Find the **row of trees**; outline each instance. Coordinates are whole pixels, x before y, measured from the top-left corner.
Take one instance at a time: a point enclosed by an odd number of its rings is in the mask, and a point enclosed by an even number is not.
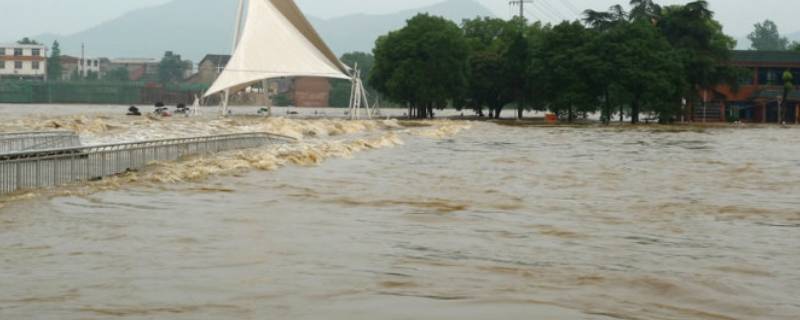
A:
[[[499,117],[504,108],[512,105],[521,119],[524,110],[549,110],[571,121],[583,114],[600,111],[605,122],[610,121],[615,113],[622,117],[627,113],[633,123],[638,123],[643,112],[653,113],[662,122],[670,121],[681,113],[685,100],[690,103],[702,103],[698,93],[722,83],[736,84],[740,72],[728,64],[736,41],[725,35],[706,1],[695,1],[687,4],[663,7],[651,0],[632,0],[630,10],[618,5],[605,12],[587,10],[583,21],[565,22],[555,25],[530,24],[520,19],[509,21],[492,18],[467,20],[459,26],[443,18],[421,14],[409,20],[407,26],[377,39],[375,51],[375,64],[369,78],[369,84],[388,99],[409,106],[409,113],[419,118],[432,117],[434,110],[450,106],[473,109],[481,115],[488,111],[489,116]]]
[[[177,55],[170,51],[167,51],[159,64],[158,81],[163,84],[172,83],[177,83],[183,80],[183,76],[186,70],[192,68],[192,65],[182,60],[180,55]],[[54,41],[50,49],[50,54],[47,58],[47,67],[46,71],[48,79],[61,80],[64,75],[64,68],[62,64],[62,55],[59,41]],[[130,73],[128,69],[123,67],[118,67],[111,70],[105,75],[104,80],[121,82],[130,81]],[[73,70],[70,79],[75,80],[99,80],[100,75],[95,72],[88,72],[84,75],[80,75],[77,70]],[[19,44],[39,44],[37,41],[27,38],[18,41]]]

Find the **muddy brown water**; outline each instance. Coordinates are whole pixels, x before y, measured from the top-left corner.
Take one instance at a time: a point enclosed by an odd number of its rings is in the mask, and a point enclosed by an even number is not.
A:
[[[84,130],[85,139],[102,142],[141,133],[147,137],[175,134],[172,126],[191,132],[237,131],[246,128],[276,128],[300,135],[304,142],[281,149],[228,154],[176,164],[162,164],[112,187],[71,195],[32,195],[0,204],[0,319],[715,319],[798,319],[800,308],[800,130],[775,128],[695,130],[503,127],[486,123],[433,123],[431,127],[403,128],[390,123],[352,125],[334,120],[254,120],[227,122],[132,122],[113,118],[97,120],[114,128]],[[24,118],[8,126],[34,126],[41,121]],[[96,127],[96,122],[82,120],[75,128]]]

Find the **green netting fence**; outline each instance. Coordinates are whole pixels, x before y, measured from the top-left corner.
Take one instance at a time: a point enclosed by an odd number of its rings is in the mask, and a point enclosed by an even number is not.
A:
[[[188,104],[192,103],[195,95],[204,92],[208,87],[204,85],[194,84],[166,85],[138,82],[119,82],[97,81],[75,82],[56,82],[5,80],[0,80],[0,103],[67,103],[100,104],[151,104],[157,102],[162,102],[170,104],[183,103]]]

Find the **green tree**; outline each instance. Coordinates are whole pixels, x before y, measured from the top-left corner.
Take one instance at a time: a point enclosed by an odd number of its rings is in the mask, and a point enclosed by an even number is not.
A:
[[[180,55],[176,55],[171,51],[167,51],[161,61],[159,65],[159,80],[162,84],[175,83],[183,80],[183,75],[187,66],[182,60]]]
[[[339,60],[351,68],[355,68],[357,63],[360,71],[361,77],[371,101],[378,97],[377,91],[370,87],[368,80],[371,71],[374,65],[374,57],[371,53],[357,52],[344,53]],[[335,107],[348,107],[352,86],[351,81],[345,80],[335,79],[331,81],[331,91],[329,99],[329,105]]]
[[[510,67],[504,54],[508,46],[508,39],[511,31],[520,28],[511,25],[515,23],[500,19],[487,17],[464,20],[462,27],[466,40],[470,49],[470,56],[468,61],[470,68],[470,74],[467,94],[464,96],[466,105],[476,111],[479,115],[484,116],[483,109],[488,107],[491,117],[499,118],[504,106],[514,101],[511,89],[511,79],[507,76]],[[524,74],[524,69],[516,72]]]
[[[657,112],[663,118],[674,114],[680,99],[679,93],[684,77],[682,65],[678,53],[672,48],[667,40],[652,24],[645,22],[634,22],[619,27],[612,31],[609,39],[619,45],[614,64],[618,69],[617,84],[629,99],[631,122],[635,124],[640,121],[640,113],[647,109]]]
[[[368,79],[371,71],[375,63],[375,59],[373,55],[369,53],[361,52],[351,52],[349,53],[345,53],[340,59],[344,64],[354,69],[357,64],[361,74],[360,74],[365,84],[365,86],[369,86]]]
[[[109,81],[115,81],[122,82],[129,81],[130,79],[130,74],[128,69],[123,67],[119,67],[112,70],[106,75],[106,79]]]
[[[456,24],[444,18],[421,14],[409,20],[404,28],[379,38],[374,49],[375,64],[368,81],[379,92],[392,100],[415,108],[417,118],[433,117],[433,110],[445,108],[449,102],[462,98],[467,86],[469,49],[462,32]]]
[[[787,115],[787,102],[789,95],[794,89],[794,84],[793,82],[794,78],[792,73],[790,70],[786,70],[783,74],[782,78],[784,86],[780,109],[781,111],[779,122],[782,123],[786,121]]]
[[[661,6],[656,3],[652,0],[631,0],[630,4],[632,7],[629,16],[632,21],[643,21],[651,23],[656,23],[660,19],[662,10]]]
[[[525,36],[524,30],[516,30],[503,53],[503,57],[506,68],[504,73],[507,79],[511,96],[517,105],[517,118],[522,120],[524,111],[527,107],[528,100],[530,93],[530,79],[527,73],[530,67],[531,59],[530,44],[528,40]],[[520,22],[512,22],[512,25],[518,26]]]
[[[530,77],[540,81],[543,101],[549,110],[561,116],[565,116],[570,122],[574,121],[579,113],[592,112],[596,110],[598,94],[590,76],[594,71],[594,64],[588,63],[594,54],[588,50],[591,41],[595,34],[577,22],[563,22],[543,34],[541,42],[534,53],[535,62],[532,66]]]
[[[786,51],[789,43],[788,39],[780,35],[777,25],[772,20],[765,20],[764,22],[755,24],[754,30],[747,38],[752,42],[751,49],[761,51]]]
[[[595,30],[600,31],[605,31],[612,28],[617,25],[628,21],[628,14],[621,5],[617,5],[610,7],[609,11],[605,12],[592,10],[588,10],[584,11],[584,22]]]
[[[16,42],[19,44],[22,45],[39,45],[40,43],[35,40],[31,39],[27,37],[24,37],[24,38]]]
[[[694,103],[701,101],[699,92],[712,89],[718,85],[724,83],[736,88],[741,71],[731,65],[732,51],[736,45],[736,41],[723,33],[722,25],[714,19],[714,13],[708,9],[707,1],[694,1],[681,6],[674,6],[666,7],[658,24],[659,29],[679,55],[682,64],[685,77],[681,94]]]
[[[61,63],[61,54],[60,45],[58,41],[54,41],[51,50],[51,54],[47,61],[47,78],[53,81],[61,80],[63,75],[63,67]]]

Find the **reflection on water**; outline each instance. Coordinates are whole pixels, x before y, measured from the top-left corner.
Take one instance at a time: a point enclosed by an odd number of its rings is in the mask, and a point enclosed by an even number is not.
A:
[[[596,128],[518,128],[476,123],[468,130],[456,123],[410,128],[390,123],[372,123],[332,136],[326,128],[311,135],[309,128],[329,127],[324,123],[274,119],[296,129],[303,142],[284,150],[255,150],[173,164],[162,164],[138,175],[146,184],[126,180],[117,188],[98,193],[10,202],[0,210],[0,288],[1,318],[86,319],[239,319],[243,318],[310,319],[488,319],[796,319],[800,311],[797,295],[800,291],[800,150],[798,129],[625,130]],[[92,137],[100,141],[130,134],[127,130],[112,131]],[[277,123],[254,121],[237,126],[278,127]],[[317,159],[291,161],[294,152]],[[332,127],[349,125],[331,120]],[[181,124],[195,129],[206,125]]]

